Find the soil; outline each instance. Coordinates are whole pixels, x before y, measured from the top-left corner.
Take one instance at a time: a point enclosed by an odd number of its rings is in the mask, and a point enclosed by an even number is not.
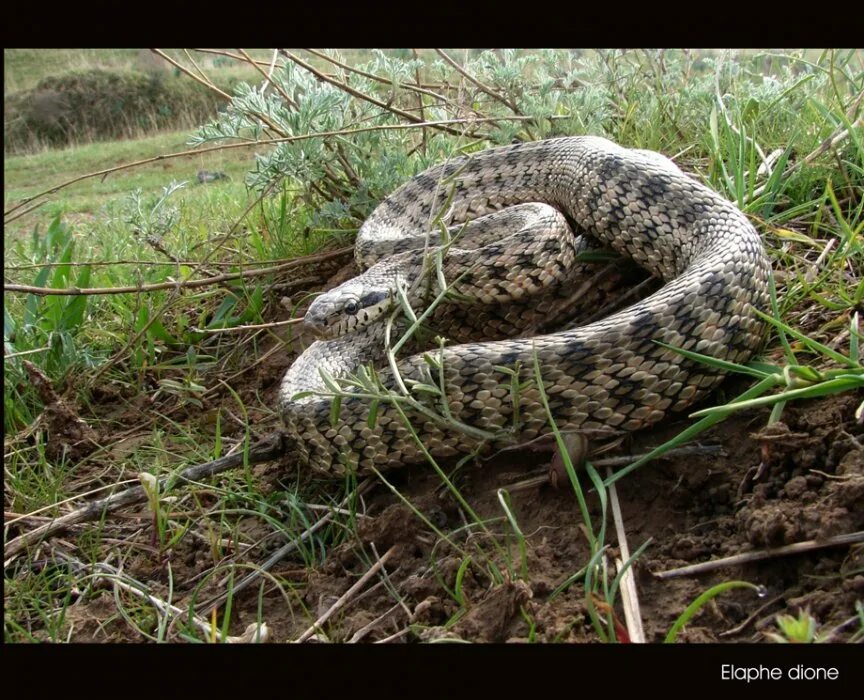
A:
[[[411,508],[380,482],[366,495],[356,534],[329,550],[323,564],[310,570],[297,555],[286,557],[271,572],[284,586],[254,584],[234,599],[230,634],[239,636],[261,613],[274,643],[296,639],[387,552],[384,578],[379,573],[311,639],[372,642],[392,637],[401,642],[461,639],[482,642],[594,642],[600,639],[590,620],[581,575],[572,586],[561,586],[589,560],[589,548],[576,497],[569,482],[555,489],[549,482],[520,489],[513,484],[548,468],[551,452],[527,451],[501,454],[480,464],[463,466],[452,478],[476,515],[489,522],[489,533],[466,534],[464,512],[430,467],[415,466],[387,474],[388,481],[411,504]],[[776,615],[807,610],[833,641],[846,641],[857,629],[855,603],[864,599],[864,546],[830,547],[720,568],[700,575],[658,579],[657,573],[723,557],[864,530],[864,426],[853,416],[862,396],[845,394],[786,406],[782,422],[767,428],[768,410],[756,410],[735,415],[702,436],[700,445],[718,445],[723,452],[661,459],[636,470],[616,484],[630,551],[651,540],[633,566],[647,642],[660,642],[687,606],[709,587],[724,581],[745,580],[765,588],[761,596],[748,589],[733,589],[713,599],[687,624],[678,641],[693,642],[767,641],[766,632],[777,632]],[[125,572],[157,591],[167,590],[170,576],[176,606],[222,593],[226,589],[225,573],[207,577],[213,565],[212,544],[186,536],[160,562],[144,538],[129,557]],[[74,641],[139,641],[119,617],[110,592],[103,591],[72,605],[67,612]],[[255,391],[272,398],[291,357],[276,352],[234,382],[233,388],[252,405]],[[251,470],[256,487],[267,497],[295,490],[296,468],[287,464],[257,465]],[[689,422],[684,418],[632,436],[611,455],[641,454],[677,435]],[[520,550],[498,498],[501,487],[508,490],[513,513],[525,537],[527,577],[521,577]],[[482,553],[493,554],[495,564],[516,574],[492,581]],[[273,532],[251,516],[240,524],[253,537]],[[610,562],[620,554],[610,515],[607,538]],[[600,523],[600,500],[592,492],[587,501],[594,523]],[[731,397],[747,384],[730,379],[722,389]],[[243,564],[260,564],[268,554],[260,548]],[[472,560],[442,540],[433,527],[449,536]],[[592,484],[583,471],[580,480],[586,493]],[[624,622],[621,610],[615,609],[615,622]],[[456,462],[442,464],[449,473]]]
[[[633,473],[616,484],[631,552],[650,538],[652,542],[634,565],[646,640],[659,643],[679,615],[701,592],[722,581],[745,580],[766,588],[763,598],[746,589],[732,590],[711,601],[683,630],[681,642],[759,641],[776,628],[775,614],[808,610],[826,632],[855,616],[855,602],[864,599],[864,548],[842,546],[722,568],[702,575],[660,580],[655,573],[731,555],[862,530],[864,525],[864,432],[853,416],[859,397],[846,394],[786,408],[786,422],[761,431],[768,413],[756,412],[732,418],[708,433],[703,443],[723,446],[723,454],[662,459]],[[437,534],[386,488],[378,487],[366,499],[366,517],[359,520],[357,537],[332,549],[322,567],[311,571],[289,558],[272,571],[298,587],[288,599],[274,587],[264,590],[263,615],[273,642],[295,639],[362,575],[376,556],[394,548],[385,568],[389,582],[351,604],[325,626],[327,640],[346,641],[359,634],[364,641],[378,641],[410,626],[402,641],[462,638],[474,641],[594,642],[598,638],[588,616],[581,580],[557,596],[553,591],[587,561],[589,554],[576,499],[569,484],[557,489],[547,484],[511,492],[511,506],[527,542],[527,579],[493,584],[480,563],[471,562],[462,576],[461,593],[468,602],[467,612],[445,630],[444,625],[460,608],[452,594],[464,556],[439,542]],[[518,546],[503,523],[497,491],[549,463],[549,453],[511,453],[457,473],[457,487],[480,518],[499,519],[493,528],[519,570]],[[429,468],[414,467],[389,475],[392,484],[437,528],[450,533],[462,523],[460,507]],[[71,607],[78,641],[123,640],[129,635],[106,591],[87,604]],[[206,543],[186,538],[169,554],[176,597],[187,595],[213,563]],[[239,594],[231,634],[239,635],[258,616],[258,590]],[[134,558],[129,573],[140,580],[167,583],[166,568],[146,552]],[[626,448],[637,455],[675,435],[685,422],[635,436]],[[254,469],[266,490],[288,488],[268,466]],[[225,582],[205,584],[199,595],[219,594]],[[594,494],[587,499],[595,522],[599,521],[600,504]],[[834,634],[836,642],[847,638],[857,627],[849,624]],[[389,586],[399,591],[404,605],[395,605]],[[493,550],[488,542],[477,541],[483,551]],[[250,517],[249,528],[261,525]],[[583,489],[591,488],[583,474]]]

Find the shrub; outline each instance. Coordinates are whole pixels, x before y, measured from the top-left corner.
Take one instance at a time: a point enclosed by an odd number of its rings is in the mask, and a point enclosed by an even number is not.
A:
[[[7,153],[21,152],[44,146],[64,146],[83,141],[105,140],[134,136],[153,131],[188,128],[214,117],[222,101],[213,91],[184,77],[154,72],[118,71],[93,69],[48,77],[40,81],[35,88],[11,95],[7,98],[4,113],[5,149]]]

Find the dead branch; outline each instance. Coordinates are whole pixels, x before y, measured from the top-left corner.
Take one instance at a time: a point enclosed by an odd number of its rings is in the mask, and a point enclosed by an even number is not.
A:
[[[434,50],[452,67],[461,75],[483,92],[494,99],[499,102],[518,115],[522,114],[515,102],[503,95],[497,92],[470,74],[445,52],[441,49]]]
[[[281,547],[257,568],[233,585],[231,595],[235,596],[257,580],[276,565],[324,526],[330,522],[335,514],[341,510],[353,497],[362,495],[369,491],[375,483],[374,479],[366,477],[358,486],[355,492],[348,495],[335,507],[316,521],[299,535]],[[200,614],[206,615],[226,602],[229,594],[225,592],[199,607]]]
[[[634,572],[631,564],[621,576],[620,587],[626,626],[630,640],[634,643],[646,643]],[[620,553],[620,558],[615,558],[616,569],[620,573],[631,557],[616,487],[613,482],[608,488],[610,504],[613,516]],[[611,477],[613,473],[611,468],[607,468],[607,477]]]
[[[191,71],[173,59],[162,51],[154,48],[150,50],[155,53],[173,65],[178,69],[200,84],[215,92],[227,101],[231,101],[231,96],[226,93],[204,77],[200,77],[196,75]]]
[[[10,217],[10,215],[33,200],[53,193],[84,180],[99,177],[105,177],[111,173],[174,158],[191,157],[210,152],[238,148],[261,147],[260,141],[251,141],[195,149],[160,155],[81,175],[30,196],[23,198],[4,212],[7,224],[31,211],[31,208]],[[408,124],[389,124],[321,132],[313,134],[305,134],[275,138],[265,142],[269,145],[336,136],[342,136],[375,131],[414,129],[419,128],[440,128],[450,125],[485,123],[500,121],[513,121],[534,120],[529,116],[510,115],[501,117],[491,117],[461,118],[427,121],[414,121]],[[547,119],[568,119],[570,115],[550,115]]]
[[[253,60],[246,51],[242,49],[238,49],[244,60],[251,65],[264,77],[265,81],[270,82],[279,93],[282,98],[289,107],[296,110],[297,105],[285,91],[281,87],[271,80],[271,76],[259,66],[257,62]]]
[[[313,55],[335,65],[344,70],[392,87],[396,87],[396,83],[388,78],[367,72],[342,62],[322,52],[312,49],[303,49]],[[415,73],[416,86],[409,83],[399,83],[399,86],[422,95],[426,95],[432,97],[449,106],[455,107],[454,103],[446,97],[433,91],[420,86],[419,73]],[[416,50],[412,50],[416,59],[417,57]]]
[[[132,504],[147,501],[147,494],[143,486],[136,486],[90,503],[72,512],[57,518],[33,530],[14,538],[6,543],[5,554],[7,560],[25,548],[47,537],[53,536],[73,524],[99,519],[105,512],[111,512]],[[159,489],[164,489],[170,483],[181,483],[192,482],[215,475],[246,463],[251,464],[273,460],[281,456],[284,450],[282,433],[276,432],[264,438],[255,445],[249,448],[248,455],[240,452],[208,462],[188,467],[175,477],[169,476],[159,479]]]
[[[856,544],[864,541],[864,530],[851,533],[830,537],[823,540],[811,540],[773,548],[744,553],[710,561],[655,573],[654,576],[661,579],[666,579],[683,576],[697,575],[728,566],[733,566],[773,558],[803,553],[828,547]]]
[[[281,53],[290,60],[308,71],[320,80],[332,84],[347,93],[415,124],[421,123],[422,119],[415,115],[388,104],[355,89],[340,80],[328,76],[285,49],[280,49]],[[432,127],[453,135],[462,137],[462,133],[445,125],[436,125]]]
[[[295,259],[279,265],[255,270],[249,270],[233,273],[228,273],[195,280],[180,281],[118,287],[96,288],[79,288],[75,287],[58,289],[14,284],[4,285],[4,291],[32,294],[39,296],[59,295],[64,296],[80,296],[134,293],[148,293],[168,289],[198,288],[244,278],[252,278],[274,274],[310,262],[321,262],[351,254],[354,248],[346,247],[322,254]]]
[[[303,642],[308,639],[334,614],[343,608],[348,601],[360,590],[364,587],[369,580],[382,569],[386,562],[395,552],[399,545],[393,545],[379,560],[375,562],[365,574],[353,585],[296,640],[297,644]]]

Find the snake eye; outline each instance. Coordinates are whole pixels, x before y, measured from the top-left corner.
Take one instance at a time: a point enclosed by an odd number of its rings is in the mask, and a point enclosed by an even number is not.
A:
[[[346,303],[344,309],[347,314],[354,315],[358,312],[359,308],[358,302],[353,300]]]

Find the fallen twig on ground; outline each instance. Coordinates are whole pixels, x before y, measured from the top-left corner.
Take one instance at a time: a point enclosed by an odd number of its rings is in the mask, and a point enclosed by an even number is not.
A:
[[[646,643],[633,568],[631,564],[621,575],[620,589],[624,613],[629,638],[632,643]],[[614,558],[617,571],[621,572],[625,565],[631,558],[616,488],[613,482],[608,488],[610,502],[620,553],[620,558]],[[612,469],[607,467],[607,476],[612,477]]]
[[[658,578],[663,579],[700,574],[727,566],[733,566],[773,558],[807,552],[827,547],[847,545],[864,542],[864,530],[851,533],[830,537],[823,540],[811,540],[769,549],[753,551],[692,565],[655,573],[653,575]]]
[[[363,588],[370,579],[382,569],[386,562],[393,554],[399,545],[392,545],[379,560],[375,562],[365,574],[353,585],[296,640],[297,643],[303,642],[309,639],[330,617],[341,609],[359,590]]]
[[[288,542],[271,555],[267,560],[256,569],[235,584],[232,589],[231,594],[235,596],[254,582],[265,573],[269,571],[278,563],[324,526],[332,520],[333,516],[343,508],[355,494],[350,494],[341,501],[339,505],[323,516],[297,537]],[[202,605],[200,614],[207,614],[227,601],[228,594],[224,593]],[[373,486],[374,482],[371,478],[367,478],[357,486],[356,496],[363,495]]]
[[[5,556],[7,560],[22,549],[50,536],[59,533],[72,524],[95,520],[104,514],[132,504],[147,501],[147,494],[143,486],[136,486],[91,503],[10,540],[5,547]],[[159,480],[159,489],[163,490],[170,481],[177,483],[196,481],[204,477],[212,476],[245,463],[250,464],[272,460],[282,455],[284,450],[282,433],[276,432],[265,437],[255,445],[250,447],[247,455],[242,451],[219,459],[189,467],[176,476],[170,475]]]

